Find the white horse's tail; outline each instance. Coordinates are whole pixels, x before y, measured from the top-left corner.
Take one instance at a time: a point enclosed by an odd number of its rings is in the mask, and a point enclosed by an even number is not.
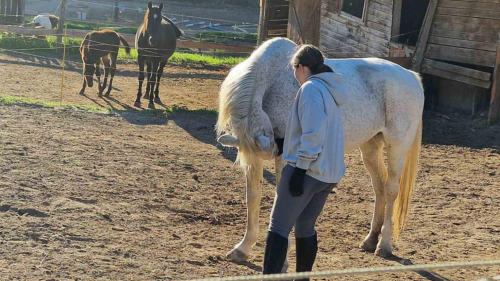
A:
[[[393,220],[394,238],[397,239],[401,230],[403,230],[406,224],[411,198],[417,175],[419,158],[421,148],[422,130],[422,121],[420,121],[411,147],[406,156],[404,170],[401,176],[399,184],[399,192],[394,204]]]

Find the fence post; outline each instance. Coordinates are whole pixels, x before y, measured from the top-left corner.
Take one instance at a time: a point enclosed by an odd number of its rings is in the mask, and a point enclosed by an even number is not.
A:
[[[496,63],[495,64],[494,71],[492,79],[493,82],[491,94],[490,105],[488,117],[488,125],[492,125],[500,120],[500,33],[499,35],[497,45]]]
[[[65,14],[66,4],[67,0],[61,0],[60,13],[58,26],[57,35],[57,43],[56,47],[60,46],[62,42],[62,38],[63,38],[62,34],[65,23]],[[59,48],[56,48],[56,52],[59,52]]]
[[[24,24],[25,22],[25,0],[20,0],[18,6],[18,17],[21,17],[19,18],[18,19],[20,24]]]
[[[118,0],[115,0],[114,13],[114,22],[117,22],[118,20],[119,9],[118,6]]]
[[[60,100],[60,105],[62,104],[63,92],[64,83],[65,67],[65,56],[66,52],[67,34],[67,24],[65,24],[64,29],[64,38],[65,40],[63,42],[63,50],[62,69],[61,85]]]

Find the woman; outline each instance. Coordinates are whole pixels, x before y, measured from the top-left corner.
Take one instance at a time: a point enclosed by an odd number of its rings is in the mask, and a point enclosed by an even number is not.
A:
[[[287,255],[288,237],[291,230],[295,225],[296,249],[296,272],[302,272],[311,271],[316,257],[317,249],[317,237],[315,229],[315,223],[322,209],[331,190],[339,183],[345,172],[344,155],[344,142],[341,105],[346,103],[347,99],[340,75],[333,72],[331,68],[324,64],[324,57],[320,50],[310,45],[304,45],[297,51],[292,60],[295,78],[302,85],[297,94],[288,119],[283,147],[283,160],[287,162],[282,172],[282,177],[276,192],[266,245],[263,270],[264,274],[280,273]],[[278,146],[281,140],[277,140]]]

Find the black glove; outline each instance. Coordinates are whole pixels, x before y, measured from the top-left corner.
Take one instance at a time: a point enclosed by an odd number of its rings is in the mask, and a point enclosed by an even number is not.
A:
[[[294,196],[301,196],[303,193],[303,184],[305,175],[307,171],[307,170],[302,169],[295,167],[289,183],[289,189],[293,197]]]
[[[275,138],[276,145],[277,143],[278,150],[278,154],[275,156],[280,156],[283,152],[283,150],[284,138],[277,138],[276,140]]]

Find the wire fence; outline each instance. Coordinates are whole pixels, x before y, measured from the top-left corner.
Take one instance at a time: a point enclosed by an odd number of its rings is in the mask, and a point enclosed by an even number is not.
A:
[[[360,268],[340,270],[332,270],[313,272],[307,272],[289,273],[265,275],[235,276],[219,278],[195,279],[189,281],[251,281],[255,280],[264,281],[287,280],[293,280],[311,278],[323,278],[337,276],[351,276],[386,273],[435,270],[440,269],[452,269],[478,267],[485,267],[500,266],[500,260],[494,260],[492,261],[483,261],[461,262],[452,263],[432,264],[418,265],[400,266],[378,267]],[[497,276],[492,279],[485,279],[488,280],[499,280]]]

